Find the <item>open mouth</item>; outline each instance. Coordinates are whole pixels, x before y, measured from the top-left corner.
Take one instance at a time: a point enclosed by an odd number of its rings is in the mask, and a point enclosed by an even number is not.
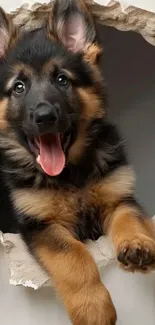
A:
[[[47,134],[40,136],[36,137],[32,140],[33,139],[28,139],[29,146],[32,152],[35,154],[37,163],[41,166],[42,170],[48,175],[52,176],[56,176],[60,174],[63,170],[65,166],[65,162],[66,160],[64,151],[62,147],[62,145],[63,137],[59,134]]]

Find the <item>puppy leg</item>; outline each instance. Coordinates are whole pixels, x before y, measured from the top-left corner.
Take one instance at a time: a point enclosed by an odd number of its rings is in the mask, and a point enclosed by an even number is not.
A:
[[[90,204],[100,209],[101,226],[104,232],[110,234],[116,250],[117,254],[119,260],[125,268],[133,271],[136,270],[142,270],[146,271],[155,268],[155,235],[152,221],[145,217],[141,208],[137,203],[133,196],[134,186],[134,175],[131,168],[127,166],[123,166],[117,169],[103,180],[91,187],[90,192]]]
[[[109,294],[108,292],[101,282],[97,268],[93,259],[87,250],[84,244],[74,238],[71,233],[61,226],[57,225],[52,225],[37,236],[33,237],[33,242],[35,245],[33,249],[36,256],[47,271],[54,281],[59,294],[60,294],[67,309],[71,319],[74,325],[115,325],[116,321],[116,313]]]
[[[112,239],[117,253],[118,259],[126,268],[132,271],[136,270],[140,270],[147,271],[151,269],[155,268],[155,242],[153,232],[153,225],[151,220],[145,219],[141,211],[135,206],[137,205],[120,204],[114,211],[110,219],[108,231]]]

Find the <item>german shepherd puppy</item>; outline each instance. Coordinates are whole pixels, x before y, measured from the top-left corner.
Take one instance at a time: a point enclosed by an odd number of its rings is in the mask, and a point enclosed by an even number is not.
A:
[[[127,165],[122,142],[115,127],[107,122],[105,115],[104,87],[101,73],[99,69],[98,60],[101,50],[97,42],[94,24],[83,0],[55,0],[49,19],[41,29],[21,34],[19,30],[15,28],[7,15],[1,9],[0,16],[0,133],[1,167],[5,176],[5,181],[9,189],[10,199],[15,212],[20,232],[30,251],[54,280],[58,292],[61,296],[74,325],[116,325],[116,313],[109,294],[102,283],[96,266],[84,243],[89,238],[94,240],[103,234],[109,234],[113,242],[119,262],[127,269],[132,271],[137,270],[147,271],[155,267],[155,243],[151,221],[144,218],[143,211],[134,198],[134,175],[131,168]]]

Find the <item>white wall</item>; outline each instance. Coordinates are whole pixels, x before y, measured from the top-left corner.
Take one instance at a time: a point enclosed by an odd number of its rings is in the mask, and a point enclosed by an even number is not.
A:
[[[50,1],[48,0],[27,0],[0,0],[0,6],[2,6],[6,11],[10,11],[15,9],[15,8],[19,7],[25,3],[29,3],[31,4],[37,2],[43,3],[47,3]],[[120,4],[121,3],[123,7],[125,7],[129,4],[142,8],[146,10],[155,12],[155,0],[120,0]],[[106,4],[111,1],[109,0],[94,0],[97,2],[101,4]]]
[[[47,0],[37,0],[39,1],[35,0],[37,1],[33,0],[0,0],[0,6],[5,10],[8,12],[9,12],[17,8],[22,6],[22,5],[26,3],[31,4],[36,3],[34,2],[39,3],[48,3],[51,1]]]
[[[155,1],[153,0],[115,0],[117,3],[117,1],[121,3],[123,9],[124,8],[128,6],[128,5],[132,5],[146,10],[155,12]],[[93,0],[99,3],[100,4],[105,4],[105,5],[109,3],[111,1],[109,0]]]

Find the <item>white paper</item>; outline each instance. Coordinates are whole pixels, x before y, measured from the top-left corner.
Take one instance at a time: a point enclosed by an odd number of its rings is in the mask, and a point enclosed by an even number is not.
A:
[[[29,253],[25,244],[21,238],[19,234],[4,234],[0,233],[0,242],[4,247],[4,251],[7,263],[10,273],[10,277],[9,282],[13,285],[21,285],[26,287],[30,287],[36,290],[41,287],[47,285],[51,285],[51,281],[46,273]],[[104,267],[111,261],[115,259],[115,256],[111,240],[105,236],[99,238],[96,242],[88,241],[87,245],[88,249],[94,258],[98,268]]]
[[[10,284],[15,285],[21,285],[26,287],[30,287],[36,290],[43,286],[51,285],[52,282],[48,275],[28,252],[26,245],[21,238],[19,234],[3,234],[0,231],[0,242],[3,246],[7,264],[10,272],[10,276],[9,280]],[[110,262],[115,261],[117,264],[115,252],[113,247],[111,239],[107,236],[101,236],[97,241],[93,241],[89,240],[86,245],[89,251],[92,255],[99,269],[106,267]],[[155,223],[155,216],[153,219]]]
[[[39,1],[31,0],[15,0],[9,1],[11,0],[6,0],[4,1],[0,0],[0,6],[1,6],[8,12],[9,12],[16,9],[17,8],[21,7],[23,4],[27,4],[31,7],[34,3],[40,3],[42,4],[51,2],[48,0],[37,0]],[[155,0],[120,0],[118,1],[123,9],[131,5],[145,10],[155,12]],[[101,5],[107,5],[115,1],[113,0],[95,0],[93,1]]]

